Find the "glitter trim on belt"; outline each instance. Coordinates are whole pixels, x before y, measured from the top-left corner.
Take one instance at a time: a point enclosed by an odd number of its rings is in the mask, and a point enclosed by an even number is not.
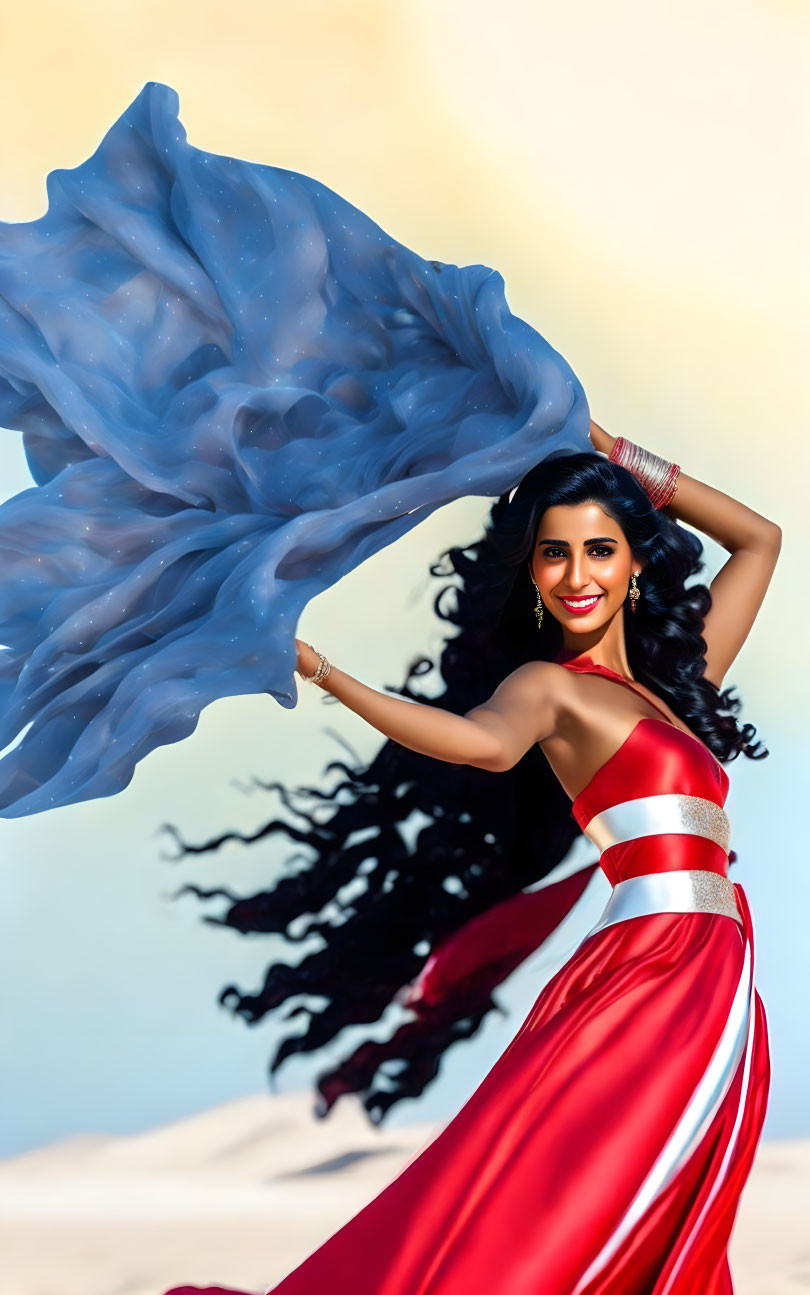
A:
[[[742,918],[736,898],[734,884],[729,877],[707,870],[687,870],[683,869],[634,876],[619,882],[613,889],[601,918],[588,933],[588,936],[612,924],[635,917],[667,912],[675,913],[704,912],[732,917],[742,926]]]
[[[706,798],[678,793],[663,793],[630,799],[608,808],[592,817],[583,830],[599,849],[601,854],[614,845],[649,835],[669,833],[698,835],[713,841],[728,853],[730,838],[730,823],[723,807]]]

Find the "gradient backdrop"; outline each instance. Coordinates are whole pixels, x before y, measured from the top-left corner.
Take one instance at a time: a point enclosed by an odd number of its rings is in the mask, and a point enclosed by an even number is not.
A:
[[[4,67],[0,88],[0,219],[31,220],[44,212],[46,173],[82,162],[149,79],[174,86],[190,144],[319,177],[424,257],[496,267],[504,276],[510,305],[565,355],[585,385],[593,417],[610,432],[637,440],[782,525],[782,557],[759,619],[724,683],[736,685],[771,757],[728,765],[735,871],[752,901],[759,946],[759,982],[771,1025],[775,1081],[765,1137],[810,1136],[808,1013],[808,863],[807,530],[802,527],[808,483],[808,93],[810,10],[793,0],[624,0],[563,6],[543,0],[351,0],[237,3],[7,0],[0,12]],[[206,924],[196,899],[169,900],[183,881],[258,889],[287,850],[231,843],[216,855],[174,863],[167,821],[191,844],[233,828],[249,835],[274,814],[278,802],[251,780],[319,783],[326,761],[351,749],[369,759],[383,737],[352,713],[302,683],[298,707],[287,712],[268,696],[229,699],[208,707],[192,737],[149,755],[124,793],[27,819],[0,820],[1,1156],[78,1131],[136,1131],[266,1087],[265,1066],[279,1033],[270,1023],[251,1030],[215,1003],[225,983],[255,988],[275,946]],[[427,566],[448,543],[474,540],[491,501],[477,498],[443,509],[307,607],[297,633],[372,687],[400,683],[412,655],[441,646]],[[500,993],[509,1016],[490,1021],[474,1044],[457,1044],[423,1102],[400,1102],[389,1123],[450,1117],[512,1038],[542,985],[594,921],[606,895],[596,887],[561,931],[550,952],[523,965]],[[17,433],[0,431],[0,500],[31,485]],[[293,1058],[278,1075],[279,1090],[309,1087],[313,1063]],[[706,539],[707,580],[727,555]]]

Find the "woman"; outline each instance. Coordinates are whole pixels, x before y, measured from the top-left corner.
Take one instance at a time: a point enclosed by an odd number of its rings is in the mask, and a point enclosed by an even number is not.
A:
[[[754,755],[751,726],[738,730],[721,685],[752,625],[778,559],[781,529],[744,505],[591,422],[592,452],[549,459],[528,473],[500,514],[499,531],[523,557],[511,580],[515,591],[531,580],[540,639],[554,623],[554,657],[525,660],[465,715],[384,695],[353,678],[299,639],[298,670],[400,745],[441,762],[505,774],[537,745],[570,801],[576,824],[595,844],[612,891],[602,917],[543,990],[509,1046],[457,1115],[371,1202],[272,1289],[273,1295],[311,1295],[325,1290],[365,1295],[724,1295],[732,1290],[726,1247],[764,1120],[770,1073],[766,1018],[754,985],[753,923],[742,887],[729,879],[729,826],[723,807],[730,781],[717,756]],[[699,543],[675,522],[676,518],[709,534],[732,554],[707,590],[683,583]],[[413,1007],[442,989],[441,952],[406,999]],[[465,970],[486,975],[503,932],[490,929]],[[446,955],[444,974],[458,977],[466,951]],[[165,1295],[185,1295],[200,1288],[180,1286]]]
[[[319,180],[190,146],[170,87],[150,81],[82,165],[48,174],[48,213],[32,222],[0,225],[0,423],[19,432],[35,484],[0,506],[2,662],[0,817],[16,817],[119,792],[149,751],[188,736],[211,700],[265,691],[294,707],[293,665],[388,738],[367,772],[348,771],[355,800],[289,834],[314,849],[315,866],[284,876],[270,892],[234,901],[224,920],[236,929],[324,934],[324,949],[270,969],[258,995],[223,994],[251,1021],[296,995],[326,996],[304,1031],[283,1043],[275,1060],[328,1043],[344,1026],[374,1023],[395,1000],[411,1017],[387,1040],[366,1040],[318,1084],[326,1113],[340,1094],[358,1092],[372,1118],[429,1084],[449,1043],[474,1033],[493,1006],[491,992],[570,910],[596,865],[570,870],[568,848],[584,831],[614,889],[604,917],[543,991],[510,1046],[457,1116],[379,1196],[295,1270],[277,1290],[410,1295],[728,1291],[727,1238],[763,1119],[769,1071],[764,1015],[753,987],[753,937],[744,892],[728,880],[727,778],[718,760],[758,754],[722,681],[751,625],[776,560],[780,531],[751,510],[591,425],[583,387],[563,357],[507,307],[502,276],[487,268],[422,259]],[[367,688],[292,636],[307,601],[442,505],[465,495],[498,496],[484,541],[449,553],[462,582],[442,663],[446,693],[414,703]],[[685,582],[700,569],[701,543],[674,518],[707,531],[733,554],[710,588]],[[428,819],[411,851],[399,826],[420,810]]]

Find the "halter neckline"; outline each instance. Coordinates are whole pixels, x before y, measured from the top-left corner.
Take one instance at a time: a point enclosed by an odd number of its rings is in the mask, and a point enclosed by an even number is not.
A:
[[[662,706],[645,695],[640,689],[643,685],[634,679],[630,679],[609,667],[594,661],[590,655],[584,654],[577,658],[565,661],[562,648],[555,658],[555,662],[575,671],[601,674],[626,686],[638,696],[658,711],[667,725],[695,741],[703,748],[726,777],[728,776],[715,755],[697,735],[673,722]],[[651,715],[640,719],[655,719]]]
[[[608,673],[619,679],[630,684],[638,682],[609,667],[597,662],[588,654],[582,654],[578,657],[565,660],[562,648],[555,658],[556,663],[573,669],[592,670]]]
[[[578,658],[569,660],[562,659],[562,649],[556,658],[556,662],[567,668],[577,671],[602,674],[629,687],[634,693],[656,709],[673,728],[679,729],[680,725],[674,723],[661,705],[647,697],[639,689],[644,686],[634,679],[630,679],[619,672],[593,660],[588,654],[584,654]],[[687,733],[694,738],[695,734]],[[680,731],[688,732],[684,728]]]

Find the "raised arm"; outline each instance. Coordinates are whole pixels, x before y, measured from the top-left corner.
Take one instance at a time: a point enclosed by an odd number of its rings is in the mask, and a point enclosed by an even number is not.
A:
[[[386,736],[414,751],[452,764],[465,764],[495,772],[504,771],[514,766],[532,745],[554,732],[557,713],[554,683],[562,668],[550,662],[536,661],[520,666],[501,683],[487,701],[462,716],[441,708],[382,693],[364,684],[332,664],[328,676],[317,685],[330,693]],[[318,663],[318,655],[306,644],[297,639],[299,673],[311,676]]]
[[[681,471],[679,476],[675,495],[665,511],[706,534],[732,554],[709,585],[713,603],[706,617],[702,634],[706,644],[705,678],[720,688],[724,677],[738,654],[756,618],[772,576],[781,547],[781,527],[730,496]],[[609,453],[615,439],[591,420],[589,437],[599,452]]]

